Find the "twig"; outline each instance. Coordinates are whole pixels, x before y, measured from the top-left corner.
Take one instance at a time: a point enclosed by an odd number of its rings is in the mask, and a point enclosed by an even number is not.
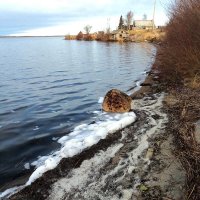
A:
[[[187,200],[189,200],[189,199],[193,192],[196,186],[195,184],[193,187],[193,188],[188,197]]]

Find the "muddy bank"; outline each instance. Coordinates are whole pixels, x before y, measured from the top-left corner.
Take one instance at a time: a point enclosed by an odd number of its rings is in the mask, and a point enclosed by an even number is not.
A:
[[[165,130],[168,119],[162,103],[166,95],[160,92],[158,78],[158,73],[152,70],[142,85],[141,89],[135,93],[131,95],[134,100],[133,107],[137,117],[137,121],[124,129],[113,134],[109,134],[107,138],[101,141],[97,144],[77,155],[72,158],[63,159],[56,169],[47,172],[40,178],[35,181],[32,185],[28,186],[8,199],[32,199],[30,200],[56,199],[126,199],[183,199],[185,178],[185,174],[180,163],[174,155],[173,135]]]

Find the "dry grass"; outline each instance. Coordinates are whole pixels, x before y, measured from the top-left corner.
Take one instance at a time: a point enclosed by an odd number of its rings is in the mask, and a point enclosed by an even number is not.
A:
[[[153,41],[163,41],[163,40],[165,36],[165,32],[159,29],[153,30],[140,29],[137,29],[129,31],[129,34],[133,36],[135,41],[137,42],[148,41],[152,42]]]
[[[75,40],[76,38],[76,36],[74,35],[66,35],[65,38],[65,40]]]

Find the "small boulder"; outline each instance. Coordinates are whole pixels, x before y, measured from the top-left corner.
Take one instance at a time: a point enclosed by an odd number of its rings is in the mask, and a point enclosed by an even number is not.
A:
[[[129,112],[131,110],[131,106],[132,98],[123,92],[119,90],[115,89],[113,89],[109,91],[104,98],[104,100],[102,106],[104,111],[109,112],[120,112],[118,113]]]

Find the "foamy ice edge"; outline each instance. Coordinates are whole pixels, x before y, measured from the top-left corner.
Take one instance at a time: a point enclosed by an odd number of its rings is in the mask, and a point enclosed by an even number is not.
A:
[[[77,188],[76,195],[82,194],[84,199],[97,199],[98,196],[100,200],[101,199],[110,199],[114,200],[123,199],[125,200],[130,199],[138,192],[137,186],[141,184],[141,180],[137,173],[134,176],[134,180],[133,184],[131,188],[127,189],[126,186],[120,188],[119,187],[121,181],[121,186],[124,185],[123,179],[128,175],[132,173],[134,169],[140,168],[139,161],[143,160],[144,164],[144,169],[148,167],[151,162],[149,158],[145,156],[140,156],[150,147],[149,139],[154,135],[163,134],[168,120],[167,114],[162,111],[162,104],[164,96],[164,92],[160,94],[155,94],[156,100],[152,100],[147,98],[142,100],[134,100],[134,107],[139,110],[145,111],[148,114],[146,122],[148,125],[134,133],[134,138],[137,142],[136,146],[132,149],[127,151],[125,159],[123,155],[119,160],[118,164],[104,173],[99,176],[100,172],[111,158],[114,158],[116,154],[119,150],[124,145],[122,141],[126,141],[127,137],[127,132],[126,130],[122,132],[122,137],[116,144],[112,145],[107,149],[96,154],[91,159],[83,161],[79,168],[73,169],[70,175],[60,179],[52,185],[50,194],[48,198],[51,200],[63,199],[67,193],[69,193],[75,189],[73,188]],[[120,189],[119,190],[122,195],[120,198],[116,192],[107,190],[104,197],[101,192],[105,193],[101,189],[106,187],[107,183],[109,183],[109,179],[112,179],[113,183],[118,183],[116,190]],[[156,114],[161,117],[157,120],[152,117]]]
[[[122,129],[131,124],[136,120],[136,116],[134,112],[120,113],[107,113],[99,111],[94,111],[95,114],[97,114],[97,121],[93,124],[82,124],[74,128],[74,130],[69,134],[60,138],[58,141],[61,145],[61,149],[55,152],[48,156],[44,156],[39,159],[31,164],[36,166],[36,170],[34,171],[25,185],[8,189],[0,194],[0,198],[7,197],[5,196],[10,196],[32,183],[46,172],[55,168],[63,158],[68,158],[80,153],[87,148],[91,147],[93,145],[98,143],[101,139],[105,139],[107,135],[115,132]],[[97,103],[102,103],[103,99],[102,96]]]

